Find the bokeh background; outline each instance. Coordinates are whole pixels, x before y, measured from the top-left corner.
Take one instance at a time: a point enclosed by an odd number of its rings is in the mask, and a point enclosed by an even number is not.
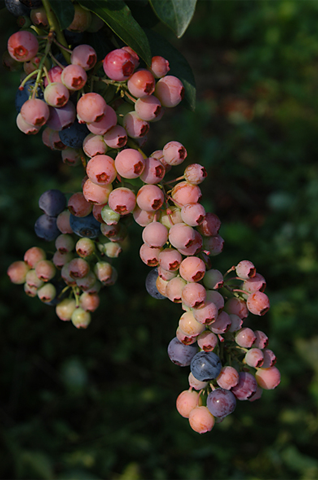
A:
[[[41,138],[24,136],[15,126],[14,96],[19,83],[19,74],[6,72],[1,66],[0,110],[0,134],[1,150],[0,195],[1,231],[0,372],[0,477],[4,479],[145,480],[202,479],[290,479],[313,480],[318,478],[318,342],[317,253],[318,231],[318,2],[285,0],[256,2],[200,0],[192,23],[181,41],[174,39],[167,30],[162,31],[184,55],[193,69],[197,86],[197,106],[194,113],[180,105],[153,126],[146,150],[148,154],[174,139],[183,143],[188,151],[187,163],[197,162],[206,165],[209,176],[202,186],[205,207],[219,215],[222,221],[221,234],[225,241],[224,253],[213,259],[213,266],[223,272],[243,259],[251,259],[267,280],[271,309],[267,316],[250,319],[250,327],[265,331],[278,358],[277,365],[282,375],[281,385],[275,390],[266,392],[258,402],[239,402],[235,412],[207,434],[199,436],[175,410],[175,399],[187,386],[188,369],[174,366],[167,357],[166,348],[175,331],[181,311],[180,306],[151,298],[145,291],[144,281],[149,269],[139,260],[138,251],[141,244],[141,227],[132,226],[126,249],[115,263],[119,276],[118,284],[104,291],[101,304],[87,330],[77,330],[69,323],[59,321],[53,309],[25,295],[21,287],[10,284],[5,272],[10,263],[23,257],[25,250],[41,243],[34,234],[33,225],[40,213],[37,202],[42,192],[50,188],[60,188],[68,192],[77,191],[82,172],[62,165],[59,153],[53,153],[41,144]],[[15,19],[8,13],[0,12],[1,51],[5,50],[7,37],[16,30]]]

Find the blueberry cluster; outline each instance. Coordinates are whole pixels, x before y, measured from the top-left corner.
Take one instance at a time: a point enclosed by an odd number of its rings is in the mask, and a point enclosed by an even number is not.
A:
[[[138,55],[128,46],[113,49],[101,60],[91,45],[79,44],[73,48],[51,31],[47,8],[32,8],[30,19],[36,30],[23,29],[10,36],[5,61],[11,70],[22,64],[25,74],[16,97],[17,127],[26,134],[38,134],[42,129],[42,142],[51,149],[59,151],[65,164],[83,169],[82,186],[68,198],[60,190],[49,190],[40,197],[39,205],[43,212],[34,225],[38,237],[55,243],[56,251],[49,260],[44,250],[35,246],[26,251],[23,261],[14,262],[7,270],[12,283],[23,284],[27,294],[55,307],[57,315],[63,321],[71,320],[77,328],[85,328],[91,322],[91,314],[99,305],[99,292],[102,287],[112,285],[118,277],[112,262],[120,253],[132,219],[143,228],[140,259],[152,269],[146,280],[146,289],[155,299],[167,299],[180,304],[184,312],[180,317],[175,337],[168,346],[168,354],[172,362],[180,366],[190,366],[189,389],[181,393],[177,400],[177,411],[189,420],[191,428],[200,433],[211,430],[215,422],[219,422],[235,410],[236,400],[255,400],[261,396],[262,390],[275,388],[280,383],[280,374],[275,366],[276,356],[267,347],[268,337],[261,331],[255,331],[242,325],[249,313],[262,317],[270,307],[269,300],[264,291],[266,283],[250,261],[244,260],[224,274],[212,266],[212,258],[222,253],[224,241],[219,234],[221,223],[216,214],[206,211],[200,201],[202,196],[200,185],[207,176],[206,168],[198,163],[190,163],[185,167],[182,177],[167,179],[167,175],[187,159],[187,149],[174,139],[148,155],[143,150],[151,123],[161,119],[165,109],[178,105],[183,100],[184,86],[178,78],[169,74],[169,62],[161,56],[152,56],[151,65],[141,65]],[[72,32],[97,31],[101,24],[90,12],[75,4],[75,17],[67,31]],[[40,28],[45,35],[37,36],[35,32]],[[12,10],[14,2],[5,1]],[[236,277],[228,277],[235,270]]]
[[[190,366],[189,389],[182,392],[177,399],[177,410],[183,417],[188,418],[191,428],[200,434],[211,430],[216,422],[218,423],[235,410],[237,400],[255,401],[261,397],[263,390],[276,388],[280,381],[280,373],[275,365],[276,357],[273,351],[267,348],[269,339],[264,332],[243,326],[243,321],[247,318],[249,313],[262,317],[270,308],[269,300],[264,291],[266,284],[264,277],[257,272],[252,262],[245,260],[230,269],[224,276],[217,270],[210,268],[202,271],[202,275],[196,275],[196,280],[190,280],[181,287],[181,299],[182,307],[185,311],[180,318],[175,338],[168,345],[168,355],[172,362],[182,367]],[[197,289],[190,307],[183,290],[196,283]],[[226,278],[231,271],[236,272],[236,277]],[[185,278],[179,268],[180,279]],[[154,289],[156,280],[151,279]]]

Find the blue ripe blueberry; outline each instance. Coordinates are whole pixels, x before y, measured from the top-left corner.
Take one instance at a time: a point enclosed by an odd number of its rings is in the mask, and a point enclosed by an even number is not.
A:
[[[15,98],[15,106],[17,113],[20,113],[21,108],[24,103],[30,98],[30,95],[32,95],[35,83],[35,80],[28,80],[25,84],[23,90],[17,90]],[[44,99],[44,94],[40,87],[41,86],[38,86],[36,94],[36,98],[40,99]]]
[[[175,336],[170,342],[168,346],[168,356],[172,362],[179,366],[186,366],[190,365],[192,359],[195,355],[197,351],[197,344],[186,345],[182,343]]]
[[[156,282],[158,275],[158,268],[156,267],[151,270],[147,275],[145,283],[146,289],[149,295],[156,299],[166,299],[166,297],[162,295],[161,295],[156,286]]]
[[[236,399],[234,395],[231,391],[220,388],[217,388],[208,395],[207,400],[207,407],[212,415],[218,417],[224,417],[230,414],[235,410],[236,404]]]
[[[83,32],[74,32],[67,29],[63,30],[64,35],[67,42],[69,44],[73,47],[77,46],[83,43],[84,36]]]
[[[95,218],[91,212],[90,214],[85,217],[77,217],[72,214],[70,216],[70,225],[74,233],[81,237],[96,238],[100,233],[100,224]]]
[[[40,196],[39,201],[39,205],[40,209],[44,211],[48,215],[53,217],[58,215],[65,209],[66,205],[66,199],[64,193],[57,189],[52,189],[45,192]]]
[[[192,358],[190,368],[192,373],[197,380],[204,381],[208,381],[213,379],[217,377],[220,372],[222,367],[221,362],[219,358],[216,354],[212,352],[208,352],[200,351]]]
[[[59,132],[59,136],[64,145],[74,148],[78,148],[82,147],[83,142],[86,136],[90,133],[86,125],[87,124],[81,124],[76,120],[72,125],[65,129]]]
[[[27,7],[20,2],[20,0],[5,0],[5,5],[8,11],[12,14],[17,17],[20,16],[25,16],[29,15],[30,11]]]
[[[51,241],[56,239],[61,233],[57,226],[56,219],[56,217],[50,216],[43,214],[36,220],[34,228],[37,236],[47,241]]]

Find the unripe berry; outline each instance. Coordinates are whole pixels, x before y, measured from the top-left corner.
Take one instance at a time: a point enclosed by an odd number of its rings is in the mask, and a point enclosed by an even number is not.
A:
[[[59,319],[64,320],[62,321],[67,321],[71,320],[72,315],[76,307],[76,304],[75,299],[71,298],[64,298],[56,307],[56,313]]]
[[[107,146],[110,148],[116,149],[121,148],[125,146],[127,142],[127,133],[125,129],[120,125],[115,125],[109,130],[104,134],[104,140]]]
[[[116,49],[107,54],[103,61],[103,68],[107,76],[111,79],[117,81],[124,81],[128,79],[132,75],[135,68],[135,64],[134,59],[131,54],[123,49]]]
[[[205,271],[205,265],[203,261],[199,258],[194,256],[189,256],[182,261],[180,265],[179,272],[182,278],[183,278],[188,282],[198,282],[204,277]]]
[[[31,287],[37,289],[43,286],[44,282],[38,278],[38,277],[36,274],[35,269],[32,269],[27,272],[25,280],[26,284]]]
[[[267,390],[276,388],[280,382],[281,378],[279,370],[274,366],[273,367],[267,368],[261,368],[256,371],[255,376],[258,385],[262,388]]]
[[[136,150],[131,148],[127,148],[118,153],[115,159],[115,167],[119,175],[125,178],[129,179],[138,178],[144,169],[145,164],[145,160],[140,152]]]
[[[189,386],[195,389],[196,390],[200,390],[206,387],[208,383],[209,382],[205,382],[197,380],[193,375],[191,371],[188,377],[189,385]]]
[[[87,201],[82,193],[83,192],[77,192],[70,197],[68,203],[68,208],[71,213],[76,216],[80,217],[84,217],[88,215],[92,210],[92,204]]]
[[[97,56],[96,52],[92,46],[83,44],[74,48],[71,55],[71,62],[72,64],[81,66],[85,71],[89,70],[94,67],[97,61]]]
[[[167,241],[168,237],[168,231],[165,226],[158,222],[152,222],[144,228],[142,235],[142,239],[148,246],[155,247],[163,247]]]
[[[162,268],[168,271],[177,271],[182,261],[182,256],[178,250],[171,248],[165,248],[159,255],[159,263]]]
[[[135,104],[135,111],[139,118],[148,122],[156,119],[160,115],[162,108],[159,100],[155,96],[151,95],[150,96],[141,98],[138,99]]]
[[[91,321],[91,316],[89,312],[84,310],[80,307],[76,307],[71,317],[71,320],[73,324],[76,328],[86,328],[89,324]]]
[[[151,72],[145,69],[140,69],[132,75],[129,79],[127,83],[128,90],[134,97],[140,98],[151,95],[155,89],[155,81],[154,77]]]
[[[35,270],[37,275],[39,279],[45,282],[47,282],[52,279],[55,275],[56,271],[56,269],[52,261],[46,260],[42,260],[36,263]]]
[[[270,306],[269,297],[268,299],[267,295],[259,291],[249,295],[247,298],[247,307],[248,309],[252,314],[261,316],[263,315],[269,310]]]
[[[244,360],[245,363],[250,366],[256,368],[262,367],[264,363],[264,354],[261,349],[255,348],[250,348],[245,355]]]
[[[34,268],[37,263],[41,260],[45,260],[46,258],[46,252],[42,249],[38,247],[31,247],[25,252],[24,257],[24,261],[30,268]]]
[[[11,264],[8,269],[7,272],[11,282],[15,284],[21,284],[25,283],[26,279],[26,276],[30,268],[24,261],[16,261]]]
[[[83,292],[80,297],[79,300],[80,307],[86,311],[90,311],[91,312],[95,311],[98,307],[100,302],[100,299],[97,293],[93,293]]]
[[[69,91],[66,86],[61,83],[55,82],[51,83],[45,88],[44,93],[44,98],[48,105],[59,108],[65,106],[69,99]]]
[[[206,300],[204,304],[198,308],[194,308],[193,311],[194,316],[198,322],[203,323],[201,324],[207,325],[212,324],[210,323],[215,322],[218,316],[218,307],[213,302]]]
[[[155,185],[145,185],[140,188],[137,194],[136,200],[138,205],[140,209],[145,210],[151,212],[160,209],[164,201],[164,194],[160,188]]]
[[[184,288],[186,285],[186,281],[180,277],[178,276],[169,281],[166,287],[165,293],[169,300],[175,303],[182,303],[182,292]]]
[[[203,236],[215,236],[218,234],[221,224],[221,222],[217,215],[213,213],[209,212],[207,212],[205,217],[202,223],[199,225],[198,230]]]
[[[93,92],[90,92],[83,95],[78,101],[76,107],[78,118],[81,123],[85,122],[86,123],[98,122],[104,117],[106,113],[106,109],[107,105],[103,97],[97,93]]]
[[[149,126],[148,122],[142,119],[138,116],[136,112],[133,111],[126,114],[123,119],[123,126],[126,131],[128,136],[132,138],[138,139],[143,137],[147,134],[149,130]]]
[[[169,240],[172,246],[178,249],[187,247],[192,245],[195,241],[195,232],[193,228],[183,223],[179,223],[172,226],[169,231]]]
[[[88,257],[94,253],[95,251],[95,243],[92,239],[84,237],[81,237],[77,242],[75,246],[76,251],[79,256],[83,258]]]
[[[250,328],[246,327],[236,332],[235,337],[235,342],[240,346],[244,348],[250,348],[253,344],[256,338],[254,332]]]
[[[226,312],[222,311],[218,316],[218,317],[209,327],[212,331],[213,333],[218,334],[222,334],[229,330],[229,329],[231,325],[231,320],[229,316]]]
[[[180,103],[184,96],[184,87],[181,81],[175,76],[167,75],[159,80],[156,85],[155,90],[155,95],[160,101],[163,106],[168,107],[175,107]]]
[[[141,260],[147,265],[153,267],[158,265],[158,259],[161,248],[155,247],[151,247],[145,244],[143,244],[140,248],[139,253]]]
[[[70,216],[71,214],[69,210],[64,210],[64,211],[60,213],[57,217],[56,223],[58,228],[60,231],[60,232],[64,234],[73,233],[73,231],[70,225]]]
[[[134,192],[128,188],[124,187],[120,187],[113,190],[110,194],[108,200],[109,207],[114,211],[122,215],[126,215],[133,211],[135,207],[136,203],[136,198]]]
[[[204,276],[203,281],[204,286],[208,289],[217,289],[222,287],[224,283],[223,276],[220,271],[219,271],[215,269],[211,269],[206,272]]]
[[[245,301],[241,299],[234,297],[227,301],[224,307],[226,312],[229,314],[233,314],[237,315],[242,319],[246,318],[248,315],[248,310]]]
[[[65,67],[61,75],[61,81],[68,89],[72,91],[76,91],[82,89],[86,83],[87,79],[87,75],[84,69],[80,66],[71,64]]]
[[[175,202],[177,206],[183,206],[189,204],[195,204],[199,202],[201,198],[202,194],[200,189],[197,185],[193,185],[183,181],[176,184],[172,190],[171,195],[172,198]]]
[[[82,278],[86,275],[87,275],[90,269],[90,267],[87,261],[81,258],[75,258],[68,263],[68,268],[70,276],[74,279]]]
[[[253,263],[247,260],[242,260],[236,267],[236,272],[237,276],[244,280],[254,277],[256,273],[256,269]]]
[[[115,179],[117,175],[116,166],[114,160],[110,156],[106,155],[97,155],[92,157],[87,164],[86,172],[90,180],[94,183],[101,186],[105,186],[111,184]]]
[[[192,164],[187,166],[184,172],[184,176],[186,181],[192,184],[197,185],[201,183],[207,176],[206,168],[199,164]]]
[[[189,417],[189,422],[192,429],[196,432],[201,434],[212,430],[215,422],[213,415],[209,411],[207,407],[203,406],[197,406],[190,412]]]
[[[189,418],[190,412],[197,406],[202,404],[201,398],[197,392],[189,390],[184,390],[186,391],[181,392],[177,399],[176,404],[177,411],[185,418]]]
[[[178,165],[182,163],[185,159],[187,156],[187,151],[183,145],[179,142],[175,141],[171,141],[164,146],[163,151],[163,156],[166,163],[172,166]],[[190,203],[195,203],[193,202],[187,202]]]
[[[54,285],[50,283],[47,283],[38,289],[37,293],[38,297],[41,301],[45,303],[50,302],[56,297],[56,289]]]
[[[244,290],[248,292],[249,293],[254,293],[258,291],[263,292],[265,292],[264,291],[266,287],[266,282],[263,276],[258,273],[256,273],[253,277],[248,279],[244,281],[242,288]]]
[[[183,222],[191,226],[196,227],[202,223],[205,217],[206,213],[204,208],[201,204],[197,203],[191,203],[183,206],[181,210],[181,217]]]
[[[92,133],[96,135],[104,135],[117,124],[117,117],[116,113],[114,109],[108,105],[107,104],[105,114],[100,120],[96,122],[92,122],[88,124],[87,125],[88,130]]]
[[[25,134],[30,135],[34,135],[38,133],[41,127],[39,126],[35,126],[31,125],[24,120],[21,114],[22,113],[19,113],[16,118],[16,124],[19,130]]]
[[[7,47],[8,51],[12,58],[19,62],[24,62],[29,60],[37,54],[39,46],[38,41],[34,34],[28,31],[20,31],[15,33],[9,37]]]
[[[225,366],[224,368],[223,366],[219,375],[216,379],[217,382],[220,387],[224,389],[229,390],[238,384],[239,380],[239,374],[235,368],[230,366]]]
[[[98,185],[94,183],[88,178],[85,182],[83,186],[83,194],[86,200],[89,202],[100,205],[103,205],[107,203],[109,196],[113,188],[112,184],[104,185]]]
[[[159,78],[163,77],[169,72],[170,68],[168,60],[167,60],[161,56],[155,56],[151,58],[153,59],[152,60],[150,69],[155,78]]]
[[[191,311],[190,311],[183,313],[179,320],[179,326],[182,331],[186,334],[190,336],[197,336],[202,333],[205,329],[205,326],[198,322]]]
[[[55,242],[55,246],[57,250],[61,253],[67,253],[72,251],[74,247],[75,243],[73,237],[70,235],[65,234],[61,234],[56,238]]]
[[[198,308],[204,304],[206,297],[206,291],[204,287],[200,284],[198,283],[189,283],[183,288],[182,293],[182,301],[187,307],[194,308]]]
[[[165,174],[165,168],[161,163],[160,161],[154,158],[150,157],[145,159],[145,167],[140,177],[143,182],[149,184],[156,184],[160,182],[163,178]]]
[[[112,272],[112,266],[107,262],[102,261],[96,263],[94,268],[94,272],[98,279],[101,283],[107,282],[111,278]]]
[[[20,112],[22,117],[27,123],[36,127],[40,127],[48,121],[50,114],[49,108],[47,104],[43,101],[39,99],[34,98],[26,101],[23,105]]]

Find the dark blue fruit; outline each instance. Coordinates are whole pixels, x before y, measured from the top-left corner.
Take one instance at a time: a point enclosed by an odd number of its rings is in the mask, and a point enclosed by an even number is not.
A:
[[[40,196],[39,201],[39,205],[40,209],[44,211],[48,215],[53,217],[58,215],[65,209],[66,205],[66,199],[64,193],[57,189],[52,189],[45,192]]]
[[[158,275],[158,268],[156,267],[151,270],[148,274],[145,283],[146,289],[149,295],[156,299],[166,299],[166,297],[161,294],[158,290],[156,286],[156,282]]]
[[[59,136],[64,145],[73,148],[80,148],[82,145],[85,138],[90,132],[85,124],[81,124],[76,120],[72,125],[65,129],[59,132]]]
[[[192,359],[197,351],[197,344],[185,345],[179,341],[177,337],[174,337],[170,342],[168,346],[168,356],[172,362],[179,366],[186,366],[190,365]]]
[[[190,368],[192,373],[197,380],[204,381],[208,381],[217,377],[220,372],[222,367],[221,362],[219,358],[216,354],[212,352],[208,352],[200,351],[192,358]]]
[[[77,217],[72,214],[70,216],[70,225],[74,233],[81,237],[96,238],[100,233],[100,223],[95,218],[91,212],[90,214],[85,217]]]
[[[51,241],[56,239],[61,233],[57,226],[56,221],[56,217],[49,216],[45,214],[43,214],[36,220],[34,228],[37,236],[47,241]]]
[[[217,417],[222,418],[230,414],[235,410],[236,404],[236,399],[234,395],[231,391],[220,388],[217,388],[208,395],[207,400],[207,407],[212,415]]]
[[[20,16],[25,16],[29,15],[30,11],[31,10],[24,5],[18,0],[5,0],[5,5],[8,11],[12,14],[17,17]]]

